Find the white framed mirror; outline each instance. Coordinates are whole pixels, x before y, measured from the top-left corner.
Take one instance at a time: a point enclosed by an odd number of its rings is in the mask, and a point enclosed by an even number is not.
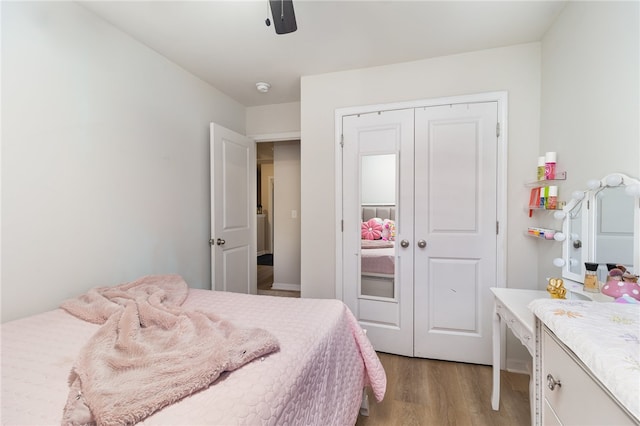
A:
[[[640,273],[640,181],[620,173],[612,173],[599,180],[594,179],[587,182],[587,189],[574,192],[571,200],[563,209],[560,215],[564,217],[563,226],[563,237],[562,258],[553,262],[558,266],[562,266],[562,277],[582,284],[585,271],[584,262],[600,263],[599,278],[602,282],[607,274],[606,263],[625,265],[636,276]]]

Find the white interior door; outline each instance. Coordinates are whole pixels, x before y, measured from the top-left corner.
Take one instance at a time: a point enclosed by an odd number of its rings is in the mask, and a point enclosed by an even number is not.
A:
[[[415,174],[415,239],[424,241],[427,245],[415,248],[415,356],[473,363],[490,364],[492,351],[491,315],[492,299],[489,288],[496,285],[497,231],[497,102],[486,102],[430,107],[416,109]]]
[[[257,294],[256,276],[256,164],[255,141],[213,123],[210,126],[211,179],[211,240],[212,290]]]
[[[365,329],[376,350],[409,356],[413,356],[413,246],[402,247],[398,242],[413,239],[413,167],[414,109],[407,109],[343,117],[343,221],[343,299]],[[395,206],[396,218],[396,236],[394,245],[389,256],[393,258],[390,271],[374,271],[367,269],[366,258],[371,250],[361,248],[361,213],[363,205],[378,205]]]

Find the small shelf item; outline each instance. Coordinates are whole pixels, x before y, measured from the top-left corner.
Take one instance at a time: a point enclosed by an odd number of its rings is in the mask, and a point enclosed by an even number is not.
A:
[[[532,187],[530,194],[530,198],[528,206],[529,213],[529,217],[532,217],[533,210],[556,210],[562,208],[562,204],[558,202],[557,196],[558,190],[558,186],[552,185],[554,186],[542,187]]]
[[[525,187],[531,188],[529,204],[528,203],[529,217],[533,217],[533,210],[561,210],[563,207],[563,203],[558,201],[558,183],[567,179],[567,171],[558,172],[548,175],[554,179],[539,179],[546,175],[541,173],[542,162],[546,157],[539,157],[538,174],[539,180],[526,183]],[[549,158],[555,169],[555,153],[546,153],[553,154]]]
[[[560,231],[555,230],[546,228],[534,227],[528,227],[526,235],[532,237],[540,239],[551,240],[557,240],[555,237],[556,233],[560,233]]]
[[[561,278],[551,278],[548,283],[546,290],[550,294],[552,299],[566,299],[566,293],[567,291]]]

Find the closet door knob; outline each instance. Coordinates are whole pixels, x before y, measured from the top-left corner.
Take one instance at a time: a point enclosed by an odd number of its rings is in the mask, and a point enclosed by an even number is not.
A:
[[[400,242],[401,247],[406,248],[409,246],[409,241],[405,239]]]
[[[419,240],[417,244],[419,248],[425,248],[427,244],[425,240]]]
[[[223,239],[218,238],[217,241],[217,245],[223,245],[227,242]]]

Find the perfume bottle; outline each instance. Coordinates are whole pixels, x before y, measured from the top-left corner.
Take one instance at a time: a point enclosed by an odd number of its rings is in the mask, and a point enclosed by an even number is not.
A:
[[[596,293],[600,291],[599,286],[597,274],[598,264],[596,263],[592,263],[586,262],[585,265],[586,269],[584,281],[584,291],[588,292],[592,292]]]
[[[545,156],[541,156],[538,158],[537,169],[537,180],[540,181],[545,179]]]
[[[545,180],[554,180],[556,177],[556,164],[557,152],[546,152],[545,157]]]
[[[546,200],[547,205],[546,208],[552,210],[558,209],[557,208],[557,201],[558,187],[556,186],[549,186],[549,194]]]

